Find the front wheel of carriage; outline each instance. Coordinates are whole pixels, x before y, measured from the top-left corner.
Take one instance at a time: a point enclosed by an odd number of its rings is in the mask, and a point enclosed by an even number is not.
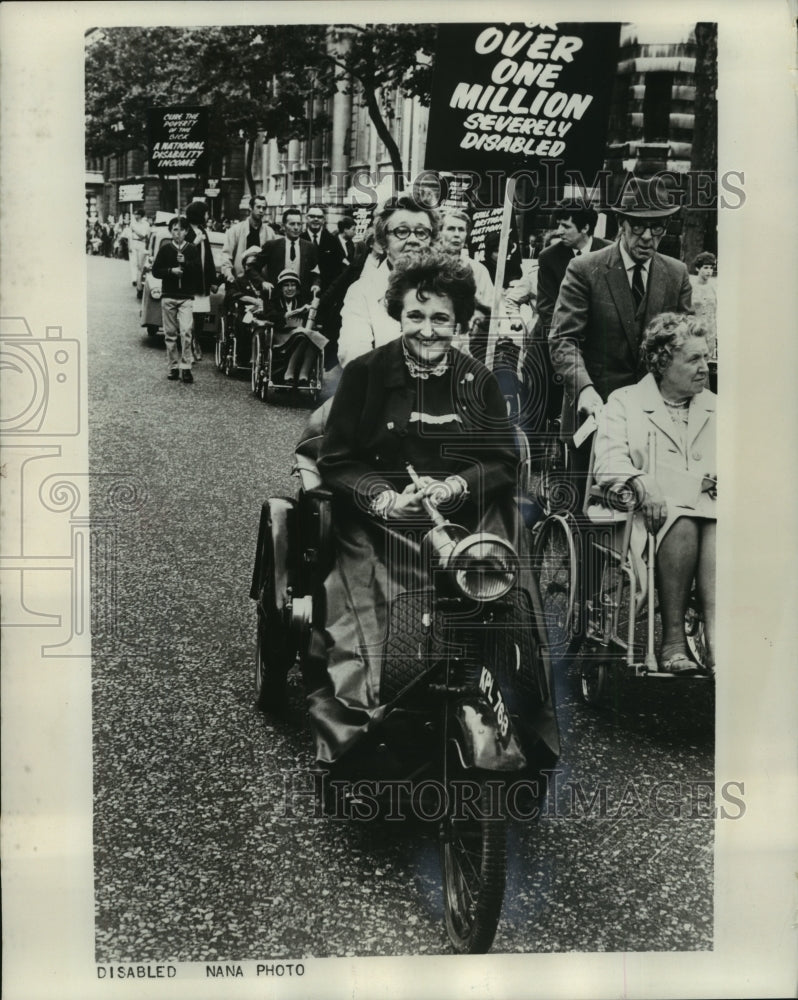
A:
[[[456,952],[464,954],[484,954],[490,949],[496,933],[502,909],[506,877],[507,821],[504,816],[477,815],[448,815],[442,823],[440,844],[446,930]],[[477,802],[486,803],[489,799],[486,786],[482,782]]]

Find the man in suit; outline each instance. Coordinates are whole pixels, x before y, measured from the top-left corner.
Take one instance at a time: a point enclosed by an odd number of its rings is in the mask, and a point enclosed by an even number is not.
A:
[[[620,226],[618,241],[595,252],[575,257],[567,266],[556,303],[548,340],[553,368],[563,382],[562,434],[569,438],[577,428],[578,419],[596,413],[613,390],[636,382],[646,373],[640,359],[641,334],[651,319],[663,312],[691,312],[691,284],[684,263],[656,252],[669,218],[679,209],[667,201],[667,191],[657,189],[656,182],[630,177],[618,211]]]
[[[527,385],[545,384],[547,388],[546,400],[530,401],[526,430],[537,432],[546,420],[552,420],[560,414],[563,394],[561,381],[555,380],[547,342],[557,297],[568,265],[575,257],[595,251],[607,246],[609,241],[592,236],[598,220],[598,213],[589,204],[565,200],[558,205],[552,215],[556,228],[552,238],[558,241],[550,244],[539,255],[537,268],[533,268],[505,293],[508,316],[520,318],[520,304],[527,304],[538,313],[532,332],[532,343],[528,344],[524,364],[528,369]]]
[[[559,290],[568,265],[574,257],[598,250],[608,245],[608,241],[592,235],[598,220],[598,213],[588,205],[566,201],[559,204],[552,215],[557,227],[553,238],[558,240],[542,251],[538,259],[539,263],[535,288],[524,278],[506,292],[508,311],[511,316],[520,315],[519,305],[525,302],[536,307],[538,316],[535,338],[547,339]]]
[[[365,249],[362,242],[355,242],[354,237],[356,230],[356,222],[351,216],[344,216],[338,223],[338,234],[334,238],[336,244],[334,258],[333,281],[348,267],[359,262],[365,254]]]
[[[314,244],[317,250],[319,271],[321,280],[321,288],[326,289],[330,283],[339,272],[337,265],[338,243],[336,238],[326,227],[326,210],[323,205],[317,203],[309,206],[305,216],[305,230],[300,233],[300,238]]]
[[[288,269],[298,274],[302,291],[309,296],[312,286],[319,284],[318,254],[317,246],[301,238],[302,222],[302,214],[299,208],[288,208],[284,210],[282,217],[284,236],[266,242],[255,266],[264,274],[268,283],[274,287],[282,270]]]
[[[226,232],[224,245],[221,256],[221,272],[225,280],[232,283],[234,279],[243,275],[244,269],[241,258],[246,250],[252,247],[262,247],[266,242],[275,238],[276,234],[274,230],[265,220],[267,205],[265,197],[255,195],[250,200],[250,213],[248,218],[229,227]]]

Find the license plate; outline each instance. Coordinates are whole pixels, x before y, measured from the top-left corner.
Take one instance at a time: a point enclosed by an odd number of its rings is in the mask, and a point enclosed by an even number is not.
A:
[[[501,737],[506,738],[509,733],[509,715],[501,693],[493,675],[487,667],[482,666],[479,682],[479,689],[484,696],[495,716]]]

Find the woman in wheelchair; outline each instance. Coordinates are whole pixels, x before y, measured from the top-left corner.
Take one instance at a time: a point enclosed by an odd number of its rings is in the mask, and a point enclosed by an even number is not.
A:
[[[326,607],[323,622],[314,623],[304,677],[319,761],[333,762],[384,713],[379,699],[381,663],[399,597],[430,587],[420,542],[431,526],[424,499],[470,531],[488,531],[506,538],[523,554],[524,539],[515,501],[518,459],[503,397],[495,378],[482,364],[451,346],[457,331],[466,329],[474,309],[475,283],[469,268],[450,256],[429,250],[397,263],[392,272],[386,297],[387,312],[401,325],[401,337],[348,362],[331,405],[320,448],[317,468],[332,496],[336,561],[324,584]],[[559,750],[553,708],[546,692],[528,725],[555,754]],[[529,594],[535,589],[529,575],[529,560],[522,557],[520,579]]]
[[[656,536],[656,574],[663,633],[660,661],[663,671],[681,673],[696,670],[696,662],[689,656],[684,625],[691,587],[695,585],[703,614],[707,669],[714,670],[715,610],[716,464],[716,396],[708,388],[710,349],[706,331],[693,316],[665,312],[654,319],[645,332],[641,349],[649,373],[638,384],[614,391],[600,414],[594,450],[593,476],[600,486],[634,492],[636,522],[632,536],[633,549],[641,554],[647,531]],[[649,464],[649,454],[653,455],[653,468]]]
[[[286,385],[308,386],[315,372],[319,353],[328,341],[317,331],[309,329],[303,325],[309,314],[311,297],[301,291],[298,273],[286,268],[278,275],[276,296],[265,303],[264,318],[274,325],[273,342],[276,364],[283,369],[282,380]]]

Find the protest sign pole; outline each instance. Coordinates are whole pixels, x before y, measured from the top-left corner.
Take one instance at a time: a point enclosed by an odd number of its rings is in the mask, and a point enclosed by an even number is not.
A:
[[[502,303],[504,280],[509,242],[509,237],[516,184],[516,178],[510,177],[506,181],[500,238],[494,286],[494,291],[486,355],[486,365],[489,369],[493,368],[495,349],[498,337],[500,320],[500,310]]]

